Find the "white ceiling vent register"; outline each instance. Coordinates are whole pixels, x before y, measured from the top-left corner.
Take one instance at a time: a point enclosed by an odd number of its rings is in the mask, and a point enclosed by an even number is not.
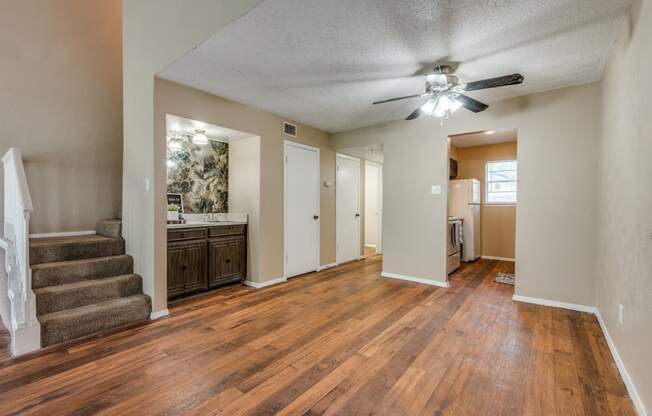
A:
[[[288,136],[295,137],[297,137],[297,126],[294,124],[287,122],[283,121],[283,133]]]

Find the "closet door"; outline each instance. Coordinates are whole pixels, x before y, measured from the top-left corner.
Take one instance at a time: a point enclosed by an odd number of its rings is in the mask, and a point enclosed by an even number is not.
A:
[[[317,270],[319,265],[319,149],[287,141],[285,145],[285,190],[284,194],[285,212],[284,218],[285,240],[285,277],[290,277]]]

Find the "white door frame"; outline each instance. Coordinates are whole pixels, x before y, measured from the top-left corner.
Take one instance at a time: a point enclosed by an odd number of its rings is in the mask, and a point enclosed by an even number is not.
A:
[[[287,223],[287,202],[286,198],[287,194],[287,161],[286,146],[292,146],[306,150],[315,151],[317,155],[317,162],[316,166],[317,172],[316,214],[319,218],[317,219],[316,246],[316,258],[315,271],[319,270],[321,262],[320,257],[320,228],[321,224],[320,203],[321,180],[320,171],[320,150],[319,148],[303,144],[289,140],[284,140],[283,155],[283,219],[284,237],[283,260],[283,277],[287,279],[295,276],[288,276],[287,269]]]
[[[337,159],[338,157],[355,161],[358,163],[358,171],[359,175],[357,183],[358,189],[358,199],[357,203],[358,207],[358,211],[362,216],[361,212],[362,206],[361,201],[362,197],[361,188],[361,184],[362,172],[360,172],[361,168],[360,167],[361,159],[355,157],[340,153],[336,153],[336,245],[336,263],[341,263],[342,261],[340,256],[340,252],[337,248],[339,245],[339,233],[337,229],[337,214],[338,210],[337,207],[338,203],[337,196]],[[356,228],[358,254],[355,259],[360,260],[364,257],[360,252],[360,248],[362,244],[361,237],[361,230],[362,222],[360,221],[361,215],[358,219],[358,225]]]
[[[365,160],[365,169],[367,164],[368,165],[377,167],[379,171],[378,184],[378,200],[377,204],[378,208],[378,214],[377,219],[378,223],[377,228],[377,236],[376,253],[382,253],[382,223],[383,201],[383,165],[380,163],[368,160]],[[365,172],[365,200],[366,198],[366,170]],[[367,221],[366,214],[364,221]]]

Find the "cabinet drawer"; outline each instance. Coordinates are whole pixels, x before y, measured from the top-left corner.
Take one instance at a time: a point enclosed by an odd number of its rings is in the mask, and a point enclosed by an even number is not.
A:
[[[233,235],[240,235],[244,233],[244,225],[240,224],[241,225],[233,225],[214,227],[209,228],[209,237],[215,237]]]
[[[188,229],[168,230],[168,241],[190,240],[193,239],[202,239],[206,238],[207,230],[203,228],[196,229]]]

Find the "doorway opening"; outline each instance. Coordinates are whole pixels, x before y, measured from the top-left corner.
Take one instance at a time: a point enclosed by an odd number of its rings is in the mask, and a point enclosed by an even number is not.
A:
[[[518,200],[517,129],[500,129],[458,134],[449,136],[449,166],[447,240],[447,272],[451,281],[462,274],[467,264],[474,262],[495,262],[494,281],[512,286],[517,283],[514,275],[515,263],[516,212]]]
[[[367,257],[382,253],[382,164],[367,160],[365,162],[364,187],[364,256]]]
[[[384,160],[383,143],[340,149],[337,157],[348,158],[357,162],[360,173],[358,180],[359,186],[358,204],[357,208],[360,215],[357,219],[357,224],[349,224],[359,230],[359,237],[355,237],[357,244],[356,255],[358,259],[375,256],[382,254],[383,228],[383,164]],[[336,199],[338,224],[337,234],[338,238],[338,248],[340,244],[339,238],[348,235],[346,230],[341,232],[339,227],[346,227],[343,220],[341,224],[339,219],[346,218],[346,213],[340,214],[340,205],[347,205],[347,200],[352,201],[356,197],[348,197],[341,191],[339,181],[337,185],[338,190]],[[339,173],[345,173],[338,170],[338,180],[345,178]],[[344,262],[340,258],[338,253],[338,263]],[[354,259],[351,253],[350,259]],[[349,230],[350,235],[353,230]],[[352,254],[355,249],[351,249]]]

